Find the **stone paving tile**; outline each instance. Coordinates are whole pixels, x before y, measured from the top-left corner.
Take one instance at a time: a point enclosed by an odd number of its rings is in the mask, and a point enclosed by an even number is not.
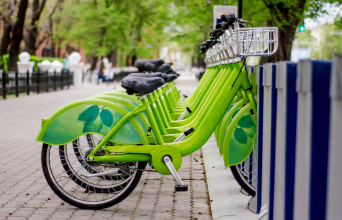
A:
[[[73,220],[104,219],[136,220],[153,219],[170,219],[174,220],[185,219],[211,219],[207,188],[204,178],[203,162],[200,150],[184,157],[182,166],[179,171],[180,175],[189,186],[189,192],[174,192],[175,183],[172,176],[164,176],[154,172],[144,172],[136,189],[124,200],[115,206],[102,210],[84,210],[71,206],[60,199],[49,187],[43,175],[41,168],[41,143],[35,143],[36,136],[41,126],[41,118],[50,115],[60,107],[70,102],[88,97],[103,92],[112,90],[111,86],[103,85],[98,86],[86,85],[81,89],[74,89],[33,95],[5,100],[0,100],[0,111],[2,115],[0,119],[0,128],[1,138],[0,149],[7,154],[0,162],[2,169],[0,176],[0,220],[12,220],[69,219]],[[177,86],[187,95],[191,94],[196,84],[195,82],[182,82]]]

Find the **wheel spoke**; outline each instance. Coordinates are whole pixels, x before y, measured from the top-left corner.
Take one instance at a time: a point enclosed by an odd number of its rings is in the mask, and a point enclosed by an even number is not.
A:
[[[49,164],[48,168],[49,170],[47,175],[52,179],[51,184],[55,185],[57,189],[60,193],[56,194],[62,198],[65,197],[69,198],[67,201],[71,204],[80,207],[82,203],[87,207],[91,204],[103,204],[109,201],[114,201],[119,196],[124,196],[121,192],[128,189],[128,188],[137,177],[137,171],[139,162],[127,163],[129,162],[99,162],[89,163],[84,159],[98,143],[102,140],[102,136],[93,134],[89,134],[80,137],[74,141],[63,146],[47,146],[46,162]],[[107,172],[116,168],[120,168],[121,173],[117,174],[102,174],[99,176],[91,177],[87,177],[88,174]],[[100,156],[105,154],[102,151],[96,152]],[[137,181],[140,179],[141,173],[139,173]],[[74,200],[76,204],[72,204]],[[70,197],[72,201],[70,203]]]

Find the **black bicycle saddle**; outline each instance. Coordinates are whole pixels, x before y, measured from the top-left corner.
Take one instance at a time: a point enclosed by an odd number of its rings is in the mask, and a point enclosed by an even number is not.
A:
[[[153,72],[157,70],[161,65],[165,63],[166,62],[162,59],[151,60],[143,59],[138,59],[137,61],[136,59],[134,66],[137,67],[139,72],[148,72],[152,71]]]
[[[163,79],[164,79],[165,82],[168,78],[168,75],[164,73],[158,72],[154,73],[132,73],[127,76],[128,77],[143,77],[148,78],[155,77],[159,77]]]
[[[155,72],[159,72],[164,73],[170,69],[171,68],[169,64],[164,64],[160,66]]]
[[[160,87],[165,84],[165,82],[162,78],[158,77],[152,77],[148,78],[144,77],[134,77],[126,76],[128,77],[124,77],[121,83],[121,86],[126,89],[127,94],[132,95],[133,95],[135,92],[137,96],[148,94],[154,91]]]

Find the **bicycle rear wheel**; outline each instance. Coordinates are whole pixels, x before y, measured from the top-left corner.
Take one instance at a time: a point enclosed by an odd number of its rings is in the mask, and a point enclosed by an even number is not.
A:
[[[252,196],[255,196],[256,192],[256,177],[257,161],[257,157],[252,152],[248,158],[243,162],[237,165],[233,166],[230,167],[232,173],[234,177],[238,183],[246,192]]]
[[[144,169],[146,165],[146,162],[134,162],[129,164],[130,174],[124,176],[120,174],[116,175],[103,175],[96,177],[87,177],[90,171],[84,168],[84,163],[80,163],[80,158],[77,157],[74,151],[74,147],[72,143],[62,146],[54,146],[43,144],[41,158],[43,173],[51,189],[63,200],[71,205],[84,209],[103,209],[114,205],[120,202],[128,196],[134,189],[138,183],[143,172],[136,169]],[[101,163],[89,165],[94,170],[104,172],[114,169],[112,161],[111,163]]]

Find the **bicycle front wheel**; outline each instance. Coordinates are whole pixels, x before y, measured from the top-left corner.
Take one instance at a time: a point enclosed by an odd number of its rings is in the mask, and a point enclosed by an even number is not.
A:
[[[129,163],[129,168],[125,167],[131,171],[128,175],[123,175],[120,173],[116,175],[104,175],[92,177],[88,177],[89,169],[85,169],[84,163],[80,163],[80,159],[75,153],[73,143],[62,146],[54,146],[43,144],[41,158],[43,173],[51,189],[63,200],[71,205],[84,209],[103,209],[114,205],[125,199],[134,189],[137,185],[143,172],[136,169],[145,169],[147,162],[137,162]],[[95,170],[101,172],[109,171],[114,168],[112,163],[100,163],[86,166],[92,166],[91,171]]]

